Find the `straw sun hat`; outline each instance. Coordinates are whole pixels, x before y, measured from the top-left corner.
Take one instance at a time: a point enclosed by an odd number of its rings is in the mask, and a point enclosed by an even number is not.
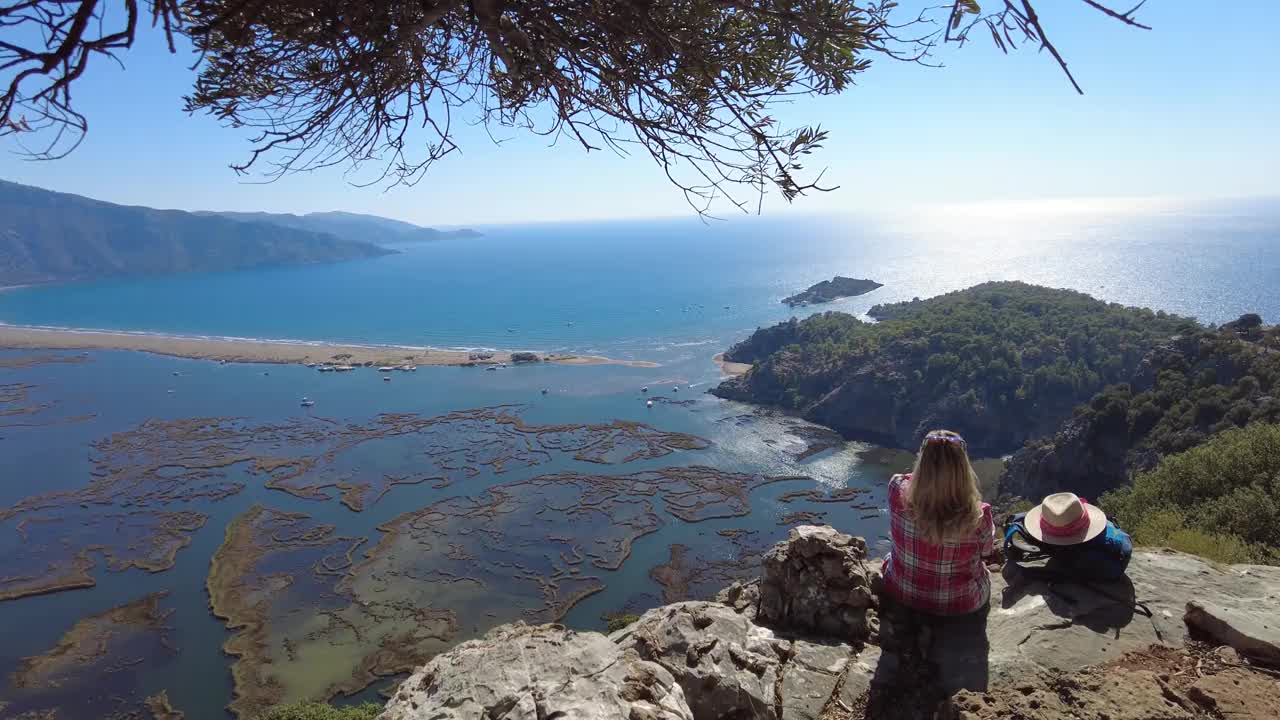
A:
[[[1028,533],[1038,541],[1055,545],[1072,545],[1087,542],[1102,533],[1108,522],[1104,512],[1072,493],[1057,493],[1044,498],[1041,504],[1028,511],[1025,517],[1025,525]]]

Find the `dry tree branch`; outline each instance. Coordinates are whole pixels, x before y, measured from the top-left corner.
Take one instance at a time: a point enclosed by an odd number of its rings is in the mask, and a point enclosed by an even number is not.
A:
[[[139,10],[137,0],[22,0],[9,5],[0,5],[0,88],[0,136],[44,137],[48,140],[36,149],[20,145],[22,154],[32,159],[54,159],[64,157],[78,146],[88,128],[88,119],[74,108],[71,91],[74,83],[81,78],[93,56],[100,55],[119,62],[117,52],[131,48],[137,29]],[[148,4],[153,26],[160,27],[173,51],[173,34],[182,24],[176,0],[150,0]],[[123,12],[123,19],[113,16],[108,24],[108,11]]]
[[[269,181],[290,173],[345,166],[353,183],[416,184],[436,162],[460,150],[454,135],[455,113],[468,112],[465,123],[482,126],[491,138],[518,130],[592,150],[647,154],[699,213],[707,214],[717,201],[759,212],[764,195],[775,191],[786,200],[832,188],[804,164],[828,137],[820,127],[783,128],[774,115],[775,107],[795,96],[842,93],[876,56],[928,65],[939,44],[967,42],[971,29],[984,26],[1005,53],[1021,39],[1049,52],[1078,91],[1064,57],[1048,38],[1031,0],[1011,0],[987,14],[977,0],[951,0],[904,17],[894,0],[369,0],[147,0],[153,24],[163,29],[173,49],[173,32],[182,32],[198,51],[198,78],[185,106],[252,133],[249,156],[231,168]],[[95,55],[111,57],[131,46],[137,30],[138,0],[0,0],[0,48],[0,134],[51,139],[30,157],[62,157],[83,137],[88,121],[74,109],[70,90]],[[1133,17],[1141,4],[1123,13],[1098,0],[1079,0],[1086,7],[1133,27],[1147,28]]]

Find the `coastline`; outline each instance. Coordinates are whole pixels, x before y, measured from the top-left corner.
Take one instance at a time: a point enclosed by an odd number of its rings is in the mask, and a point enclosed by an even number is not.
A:
[[[746,363],[741,363],[729,361],[724,358],[725,353],[721,352],[716,354],[712,359],[720,368],[721,372],[727,376],[740,376],[745,374],[752,368],[752,364]]]
[[[193,359],[226,362],[278,364],[338,363],[350,365],[374,365],[463,366],[513,362],[511,351],[492,351],[492,358],[473,359],[474,351],[448,350],[414,346],[363,345],[333,343],[199,337],[107,331],[53,329],[0,324],[0,349],[85,350],[126,350]],[[613,359],[600,356],[559,353],[537,354],[543,361],[563,365],[622,365],[634,367],[657,367],[658,363]]]

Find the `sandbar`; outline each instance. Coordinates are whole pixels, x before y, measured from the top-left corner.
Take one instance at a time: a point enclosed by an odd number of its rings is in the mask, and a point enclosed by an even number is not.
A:
[[[127,350],[194,359],[243,363],[372,365],[463,366],[513,362],[512,351],[477,352],[461,350],[447,350],[415,346],[353,345],[231,338],[218,338],[102,331],[53,329],[0,324],[0,349],[103,350]],[[599,356],[558,353],[536,353],[541,360],[562,365],[623,365],[635,367],[658,367],[654,362],[613,359]]]
[[[719,365],[722,373],[729,376],[738,376],[746,374],[752,368],[752,364],[748,363],[742,363],[725,360],[724,353],[718,353],[712,358],[715,363]]]

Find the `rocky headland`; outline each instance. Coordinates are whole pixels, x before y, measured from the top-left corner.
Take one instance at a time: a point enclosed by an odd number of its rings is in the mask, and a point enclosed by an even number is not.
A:
[[[1078,406],[1109,385],[1130,379],[1151,349],[1199,326],[1187,319],[1102,302],[1081,293],[1013,282],[987,283],[930,299],[876,306],[870,313],[881,321],[868,323],[846,313],[827,312],[761,329],[724,352],[724,360],[752,365],[748,373],[725,380],[711,392],[722,398],[780,407],[855,439],[895,448],[914,449],[926,430],[944,426],[964,434],[974,455],[1003,455],[1014,451],[1028,441],[1054,433]]]
[[[687,720],[755,719],[786,720],[842,720],[848,718],[1012,718],[1140,720],[1210,718],[1269,718],[1280,699],[1280,622],[1280,568],[1259,566],[1217,567],[1191,556],[1165,551],[1137,552],[1124,582],[1088,586],[1033,580],[1009,569],[994,575],[991,608],[974,616],[933,621],[885,604],[878,594],[878,562],[868,558],[865,542],[827,527],[800,526],[765,555],[759,580],[731,585],[712,602],[682,602],[655,608],[613,635],[572,631],[560,625],[508,624],[435,657],[399,685],[380,717],[385,720],[597,718]]]
[[[1152,471],[1164,460],[1192,450],[1233,429],[1280,422],[1280,330],[1251,313],[1217,328],[1161,312],[1103,302],[1081,293],[1012,282],[994,282],[928,299],[874,306],[871,324],[844,313],[829,312],[760,329],[725,352],[722,359],[750,369],[711,390],[718,397],[777,407],[838,431],[844,437],[912,451],[928,429],[951,428],[966,437],[971,455],[1010,458],[998,482],[987,489],[991,496],[1034,499],[1066,489],[1091,498],[1131,485],[1137,475]],[[1244,542],[1270,542],[1256,533],[1243,533]],[[1275,487],[1258,487],[1255,492],[1274,499]],[[1241,499],[1241,506],[1261,506]]]
[[[840,299],[863,295],[884,286],[880,283],[869,279],[858,279],[841,276],[836,276],[831,280],[825,280],[812,285],[804,291],[782,299],[781,302],[791,307],[803,306],[833,302]]]

